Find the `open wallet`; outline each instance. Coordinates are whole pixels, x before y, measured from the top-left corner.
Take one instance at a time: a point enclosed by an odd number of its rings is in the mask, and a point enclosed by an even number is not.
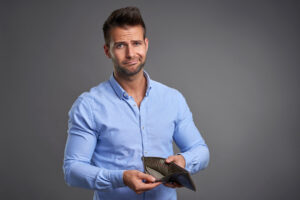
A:
[[[196,191],[196,188],[194,183],[192,180],[190,175],[188,171],[183,168],[172,162],[170,163],[166,163],[164,158],[156,157],[142,157],[143,162],[145,171],[145,173],[152,175],[156,180],[155,182],[157,182],[170,183],[175,182],[185,187],[194,191]]]

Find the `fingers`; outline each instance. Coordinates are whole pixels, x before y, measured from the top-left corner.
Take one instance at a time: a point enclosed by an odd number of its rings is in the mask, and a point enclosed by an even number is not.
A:
[[[140,194],[148,190],[150,190],[156,187],[162,183],[160,182],[155,182],[155,178],[152,176],[141,172],[136,170],[128,170],[124,172],[123,178],[125,185],[126,185],[132,189],[132,190],[138,194]]]
[[[156,187],[162,183],[160,182],[155,182],[155,178],[152,176],[151,175],[140,172],[138,175],[140,179],[147,181],[145,182],[147,183],[142,182],[141,187],[142,187],[141,190],[145,190],[144,191],[152,189],[155,187]]]
[[[152,183],[155,182],[155,178],[152,176],[151,175],[140,172],[139,175],[138,173],[139,178],[144,180],[148,183]]]
[[[165,186],[173,188],[176,188],[176,186],[170,183],[164,183]]]
[[[162,182],[150,183],[145,183],[141,182],[138,184],[136,184],[134,188],[131,188],[138,194],[140,194],[144,192],[152,189],[160,185],[161,183]]]
[[[177,187],[179,188],[184,186],[178,183],[174,182],[173,184]]]
[[[140,194],[144,192],[153,189],[163,183],[161,182],[155,182],[155,178],[152,176],[136,170],[129,170],[124,172],[124,183],[129,187],[135,192],[138,194]],[[164,183],[165,186],[173,188],[178,188],[183,186],[175,182],[171,182],[173,183]],[[172,163],[174,158],[170,158],[170,157],[174,157],[176,156],[171,156],[169,157],[170,159],[168,160]]]
[[[182,185],[175,182],[171,182],[173,183],[165,183],[164,185],[168,187],[175,188],[179,188],[184,187]]]
[[[170,163],[175,161],[176,159],[176,157],[174,156],[169,156],[166,160],[167,163]]]
[[[161,182],[158,182],[154,183],[142,183],[141,185],[137,185],[137,187],[133,189],[137,194],[140,194],[144,192],[152,189],[160,185],[161,184],[162,184]]]
[[[185,168],[185,163],[186,165],[184,157],[181,155],[171,155],[173,156],[169,156],[166,160],[166,163],[170,163],[173,162],[183,168]]]
[[[163,183],[159,182],[156,182],[154,183],[142,183],[141,186],[140,190],[144,190],[145,191],[150,190],[160,185],[161,184]]]

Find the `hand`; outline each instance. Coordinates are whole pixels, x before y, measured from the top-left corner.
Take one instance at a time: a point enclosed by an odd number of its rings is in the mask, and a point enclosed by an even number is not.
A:
[[[123,172],[123,180],[125,184],[135,192],[138,194],[140,194],[148,190],[150,190],[156,187],[162,183],[160,182],[154,182],[155,180],[156,179],[152,176],[141,172],[137,170],[128,170]]]
[[[185,168],[185,164],[186,165],[184,157],[181,155],[171,155],[173,156],[169,156],[166,160],[166,163],[169,163],[173,162],[183,168]]]
[[[166,163],[170,163],[173,162],[179,166],[183,168],[185,168],[185,163],[186,165],[184,157],[181,155],[172,155],[174,156],[170,156],[166,159]],[[165,183],[164,185],[168,187],[175,188],[183,187],[183,186],[175,182],[171,183]]]

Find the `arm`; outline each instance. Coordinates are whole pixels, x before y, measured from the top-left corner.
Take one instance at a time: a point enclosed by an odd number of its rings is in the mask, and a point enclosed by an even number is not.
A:
[[[68,185],[72,186],[104,191],[110,189],[119,187],[128,186],[138,194],[156,187],[162,183],[154,183],[154,177],[135,170],[110,170],[97,167],[91,164],[91,160],[97,143],[97,129],[93,117],[92,110],[90,104],[86,98],[79,97],[72,107],[69,113],[69,120],[68,137],[65,150],[65,155],[63,168],[64,170],[65,180]]]
[[[97,167],[91,164],[91,160],[97,141],[97,132],[94,121],[89,100],[91,101],[93,99],[88,99],[81,96],[76,101],[73,105],[69,113],[69,118],[68,137],[65,149],[64,166],[63,164],[64,174],[65,180],[68,185],[73,186],[91,189],[104,190],[125,186],[123,182],[123,170],[110,170]]]
[[[181,152],[180,155],[184,156],[185,164],[185,168],[192,174],[204,169],[208,166],[209,160],[209,151],[207,146],[204,140],[198,130],[193,121],[192,115],[186,102],[183,96],[180,93],[178,100],[178,115],[176,123],[175,131],[173,137],[174,140]]]

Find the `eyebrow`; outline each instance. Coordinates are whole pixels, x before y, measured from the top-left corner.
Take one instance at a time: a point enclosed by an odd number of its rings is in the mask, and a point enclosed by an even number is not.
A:
[[[126,44],[126,42],[124,41],[119,41],[115,42],[115,44]],[[144,42],[141,40],[132,40],[129,42]]]
[[[119,42],[115,42],[115,46],[117,44],[126,44],[126,42],[121,41]]]
[[[133,40],[130,42],[135,43],[137,43],[135,42],[142,44],[144,42],[141,40]]]

